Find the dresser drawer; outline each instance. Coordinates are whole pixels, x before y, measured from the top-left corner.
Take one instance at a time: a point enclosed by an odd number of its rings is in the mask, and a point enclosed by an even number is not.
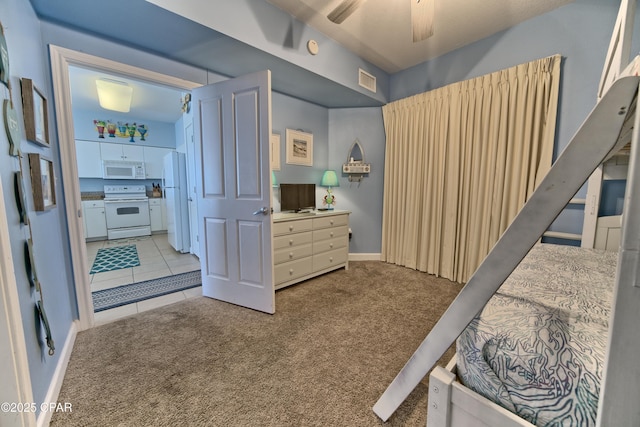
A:
[[[291,233],[295,233],[312,230],[313,226],[313,219],[307,219],[303,220],[299,220],[280,222],[273,222],[273,234],[274,236],[290,234]]]
[[[313,240],[314,242],[348,236],[348,226],[342,226],[335,228],[329,228],[318,230],[313,230]]]
[[[313,248],[313,253],[317,254],[339,248],[344,248],[347,244],[347,240],[346,236],[341,236],[336,238],[318,241],[314,239]]]
[[[292,248],[300,245],[312,243],[312,232],[308,230],[308,232],[279,236],[274,237],[273,242],[274,250],[286,248]]]
[[[348,254],[343,248],[335,250],[313,255],[313,267],[314,271],[318,271],[335,266],[338,266],[347,262]]]
[[[280,264],[286,262],[311,256],[313,247],[311,243],[299,246],[292,248],[287,248],[275,250],[273,260],[274,264]]]
[[[292,280],[311,274],[312,270],[312,257],[309,257],[301,259],[277,265],[274,268],[275,282],[276,286],[282,283]]]
[[[313,218],[313,225],[314,229],[328,228],[333,227],[347,225],[348,223],[348,214],[343,214],[341,215],[335,215],[326,217],[318,218]]]

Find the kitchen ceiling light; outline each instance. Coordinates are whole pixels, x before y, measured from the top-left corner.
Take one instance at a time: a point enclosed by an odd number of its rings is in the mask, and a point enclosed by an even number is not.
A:
[[[127,84],[116,80],[104,79],[96,79],[96,84],[100,106],[105,109],[126,113],[130,111],[133,90],[134,89]]]

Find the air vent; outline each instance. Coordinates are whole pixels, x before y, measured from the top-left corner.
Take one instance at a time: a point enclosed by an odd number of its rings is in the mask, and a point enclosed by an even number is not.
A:
[[[359,73],[358,82],[360,86],[369,90],[375,93],[376,91],[376,77],[372,75],[361,69],[359,69]]]

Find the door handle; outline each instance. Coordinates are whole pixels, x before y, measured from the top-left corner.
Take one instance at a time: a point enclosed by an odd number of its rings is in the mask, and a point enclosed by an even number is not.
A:
[[[254,212],[253,211],[253,215],[257,215],[261,214],[264,215],[268,215],[270,210],[269,209],[268,207],[262,207],[262,208]]]

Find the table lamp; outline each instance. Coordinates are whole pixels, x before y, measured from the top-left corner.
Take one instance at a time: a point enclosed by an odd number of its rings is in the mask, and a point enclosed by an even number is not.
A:
[[[335,197],[332,193],[331,188],[334,187],[339,187],[339,183],[337,175],[334,170],[326,170],[323,174],[320,186],[327,187],[327,194],[324,196],[323,201],[327,206],[327,210],[333,210],[333,206],[331,206],[335,204]]]

